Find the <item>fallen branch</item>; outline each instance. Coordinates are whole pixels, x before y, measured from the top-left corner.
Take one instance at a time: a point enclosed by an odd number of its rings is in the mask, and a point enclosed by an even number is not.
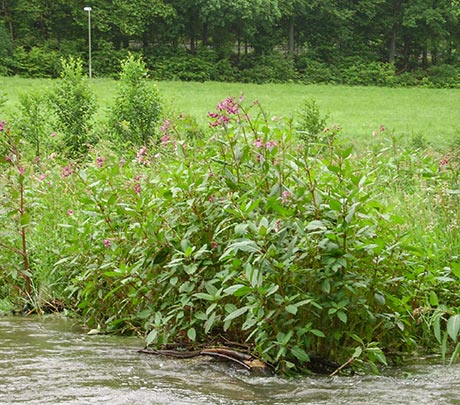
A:
[[[140,353],[158,355],[163,355],[172,357],[185,359],[200,356],[208,356],[230,361],[235,363],[244,368],[252,372],[257,372],[265,374],[272,374],[273,370],[272,366],[253,356],[247,353],[223,347],[219,347],[215,348],[208,348],[190,351],[186,350],[162,349],[154,350],[156,349],[141,349],[137,351]]]

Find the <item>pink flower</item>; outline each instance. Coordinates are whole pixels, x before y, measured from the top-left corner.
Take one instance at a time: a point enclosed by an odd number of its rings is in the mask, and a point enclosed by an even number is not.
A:
[[[140,183],[136,182],[134,185],[134,191],[136,194],[140,194],[141,188],[141,187]]]
[[[105,157],[98,157],[96,160],[97,167],[100,168],[102,167],[105,160]]]
[[[216,241],[212,241],[211,244],[212,249],[217,249],[218,245]]]
[[[265,148],[268,149],[272,147],[278,146],[277,142],[275,141],[267,141],[265,144]]]
[[[214,202],[214,196],[211,195],[209,198],[209,200],[211,203]]]
[[[72,214],[73,216],[73,210],[69,209],[68,211],[67,209],[67,215],[71,216]]]
[[[283,204],[287,203],[288,201],[291,197],[291,193],[288,191],[283,191],[282,195],[282,199],[281,200]]]
[[[73,170],[70,164],[62,168],[61,178],[65,178],[69,176],[73,173]]]
[[[52,137],[56,137],[58,134],[55,132],[53,132],[49,135]]]
[[[166,134],[161,138],[162,146],[165,147],[166,147],[167,143],[168,143],[170,138],[168,134]]]
[[[254,146],[256,146],[256,148],[261,148],[263,145],[262,141],[260,139],[256,139],[254,142]]]
[[[5,123],[2,121],[0,121],[0,132],[3,131]]]
[[[48,157],[49,160],[51,160],[55,158],[56,157],[56,153],[52,152],[54,153],[51,153]]]
[[[170,121],[169,119],[165,119],[162,126],[160,128],[161,131],[165,133],[167,133],[169,129],[170,125]]]
[[[44,173],[39,176],[39,180],[42,181],[46,178],[46,174]]]
[[[5,161],[10,162],[11,162],[11,157],[7,155],[6,157],[5,155]]]
[[[25,172],[25,168],[21,166],[19,166],[18,169],[20,174],[23,175]]]
[[[238,114],[238,104],[235,100],[234,97],[230,97],[226,99],[219,103],[217,107],[218,111],[226,112],[228,114]]]
[[[275,224],[274,230],[277,234],[279,232],[281,228],[282,222],[281,220],[277,220]]]
[[[445,166],[449,163],[450,159],[449,156],[445,156],[440,162],[439,164],[439,168],[441,168]]]
[[[145,156],[144,156],[147,150],[148,149],[144,146],[137,152],[136,156],[139,163],[141,163],[145,162]]]
[[[111,247],[111,243],[110,239],[104,239],[103,242],[104,245],[107,249]]]

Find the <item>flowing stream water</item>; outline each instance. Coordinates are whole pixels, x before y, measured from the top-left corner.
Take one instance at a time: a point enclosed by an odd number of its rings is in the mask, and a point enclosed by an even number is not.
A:
[[[326,377],[320,376],[289,379],[278,377],[258,377],[249,375],[247,371],[225,363],[203,357],[184,360],[141,354],[135,350],[143,347],[142,339],[96,335],[87,335],[74,321],[58,317],[0,317],[0,404],[167,404],[171,405],[194,404],[390,404],[460,404],[460,365],[456,364],[450,367],[419,359],[403,367],[389,369],[381,376]]]

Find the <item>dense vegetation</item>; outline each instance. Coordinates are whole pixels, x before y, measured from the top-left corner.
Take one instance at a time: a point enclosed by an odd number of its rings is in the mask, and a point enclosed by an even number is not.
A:
[[[174,79],[199,81],[218,80],[262,83],[287,81],[406,86],[459,87],[460,5],[457,0],[362,0],[356,1],[282,0],[231,0],[139,0],[127,2],[95,0],[91,2],[58,0],[51,3],[41,0],[5,0],[0,3],[0,73],[6,75],[22,75],[30,77],[56,77],[59,72],[59,61],[62,56],[74,56],[87,60],[88,18],[83,6],[92,6],[93,74],[100,76],[115,74],[128,51],[141,53],[156,79]]]
[[[249,344],[253,353],[283,372],[306,370],[312,355],[358,366],[385,364],[397,354],[439,348],[444,359],[456,360],[459,352],[460,306],[457,288],[460,276],[459,247],[459,154],[457,145],[442,155],[419,144],[403,145],[384,127],[376,129],[373,144],[358,151],[341,140],[339,126],[324,128],[326,122],[313,99],[305,102],[297,119],[269,119],[258,101],[245,101],[243,96],[224,99],[208,117],[208,128],[197,125],[186,115],[169,115],[163,108],[157,89],[145,78],[146,64],[132,56],[123,62],[117,94],[103,125],[95,132],[93,119],[96,101],[83,76],[81,62],[72,58],[64,62],[61,77],[49,94],[35,94],[23,99],[16,118],[0,124],[0,272],[0,304],[5,309],[22,306],[38,312],[63,308],[81,315],[86,324],[106,332],[134,332],[145,334],[148,345],[160,346],[166,342],[207,343],[218,337]],[[156,113],[131,107],[144,101]],[[133,95],[128,89],[141,89]]]

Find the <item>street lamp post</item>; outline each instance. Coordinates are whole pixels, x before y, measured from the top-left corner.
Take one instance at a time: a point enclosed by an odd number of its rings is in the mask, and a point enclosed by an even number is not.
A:
[[[88,47],[89,53],[88,57],[89,61],[89,78],[92,78],[92,57],[91,52],[92,48],[91,41],[91,14],[92,8],[88,6],[89,7],[84,7],[84,11],[88,12]]]

